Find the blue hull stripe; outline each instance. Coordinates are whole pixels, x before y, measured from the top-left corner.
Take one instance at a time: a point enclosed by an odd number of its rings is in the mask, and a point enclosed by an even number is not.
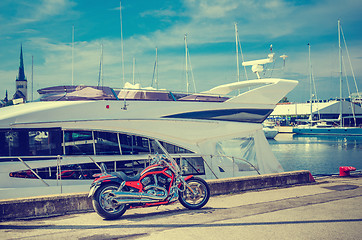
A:
[[[354,136],[361,136],[362,134],[362,128],[350,128],[346,127],[348,128],[322,128],[318,129],[314,128],[310,129],[311,128],[299,129],[295,128],[293,129],[293,133],[299,134],[310,135],[335,135]]]
[[[192,119],[215,120],[229,121],[244,122],[261,123],[270,115],[273,110],[271,109],[222,109],[220,110],[216,110],[196,111],[177,114],[163,116],[163,118],[171,118]]]

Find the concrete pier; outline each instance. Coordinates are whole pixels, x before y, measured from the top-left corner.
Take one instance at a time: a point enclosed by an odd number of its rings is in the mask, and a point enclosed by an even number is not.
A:
[[[23,218],[29,218],[69,214],[82,212],[93,211],[91,200],[88,196],[88,193],[75,193],[71,194],[62,194],[38,197],[24,198],[4,200],[0,200],[0,221]],[[252,190],[275,187],[282,187],[290,185],[311,183],[314,180],[309,171],[294,171],[275,174],[271,174],[242,177],[222,179],[210,180],[207,181],[210,187],[211,195],[215,195],[235,193]]]
[[[188,210],[178,203],[166,206],[128,210],[120,219],[109,221],[104,220],[94,212],[82,213],[52,217],[21,220],[12,220],[0,222],[0,239],[90,239],[94,240],[107,239],[156,239],[208,240],[219,239],[336,239],[360,239],[362,235],[362,173],[354,173],[347,177],[334,176],[319,178],[312,184],[299,184],[253,190],[231,194],[212,196],[206,206],[198,210]]]

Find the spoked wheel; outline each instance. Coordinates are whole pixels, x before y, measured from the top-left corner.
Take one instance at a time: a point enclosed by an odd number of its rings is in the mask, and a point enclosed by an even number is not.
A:
[[[179,199],[180,203],[185,207],[189,209],[199,209],[203,207],[208,201],[210,196],[210,190],[208,185],[205,180],[196,177],[192,177],[186,181],[187,183],[191,188],[193,192],[193,194],[187,186],[185,192],[180,192]]]
[[[120,205],[111,200],[113,200],[112,192],[116,191],[118,189],[119,185],[114,183],[110,183],[102,186],[98,188],[93,196],[93,198],[92,202],[94,210],[101,216],[106,219],[116,219],[121,217],[125,212],[127,208],[126,209],[126,204],[122,204]]]

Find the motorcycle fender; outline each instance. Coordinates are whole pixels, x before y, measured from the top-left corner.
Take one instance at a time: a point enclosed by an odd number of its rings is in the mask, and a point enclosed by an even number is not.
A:
[[[88,195],[88,197],[89,197],[93,196],[98,187],[105,183],[112,182],[119,183],[120,185],[122,181],[123,183],[123,180],[119,178],[115,179],[111,179],[114,181],[108,180],[110,179],[105,179],[101,181],[99,181],[91,185],[90,191]]]
[[[88,197],[89,197],[93,196],[95,192],[98,187],[98,185],[93,185],[95,186],[92,186],[88,195]]]
[[[187,176],[183,179],[186,181],[193,177],[193,175],[188,175],[190,176]]]
[[[88,196],[89,197],[93,196],[98,187],[101,186],[104,181],[101,181],[94,183],[91,185],[90,190]]]

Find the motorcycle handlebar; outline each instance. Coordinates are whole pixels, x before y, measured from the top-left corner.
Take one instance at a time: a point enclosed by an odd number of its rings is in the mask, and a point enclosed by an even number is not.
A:
[[[152,158],[153,157],[149,156],[151,166],[153,164],[164,164],[171,169],[172,169],[175,174],[179,174],[181,172],[180,169],[177,164],[175,160],[170,157],[168,157],[164,155],[160,156],[157,154],[156,156]]]
[[[107,173],[107,166],[103,163],[101,163],[100,165],[101,169],[102,174],[103,173]]]

